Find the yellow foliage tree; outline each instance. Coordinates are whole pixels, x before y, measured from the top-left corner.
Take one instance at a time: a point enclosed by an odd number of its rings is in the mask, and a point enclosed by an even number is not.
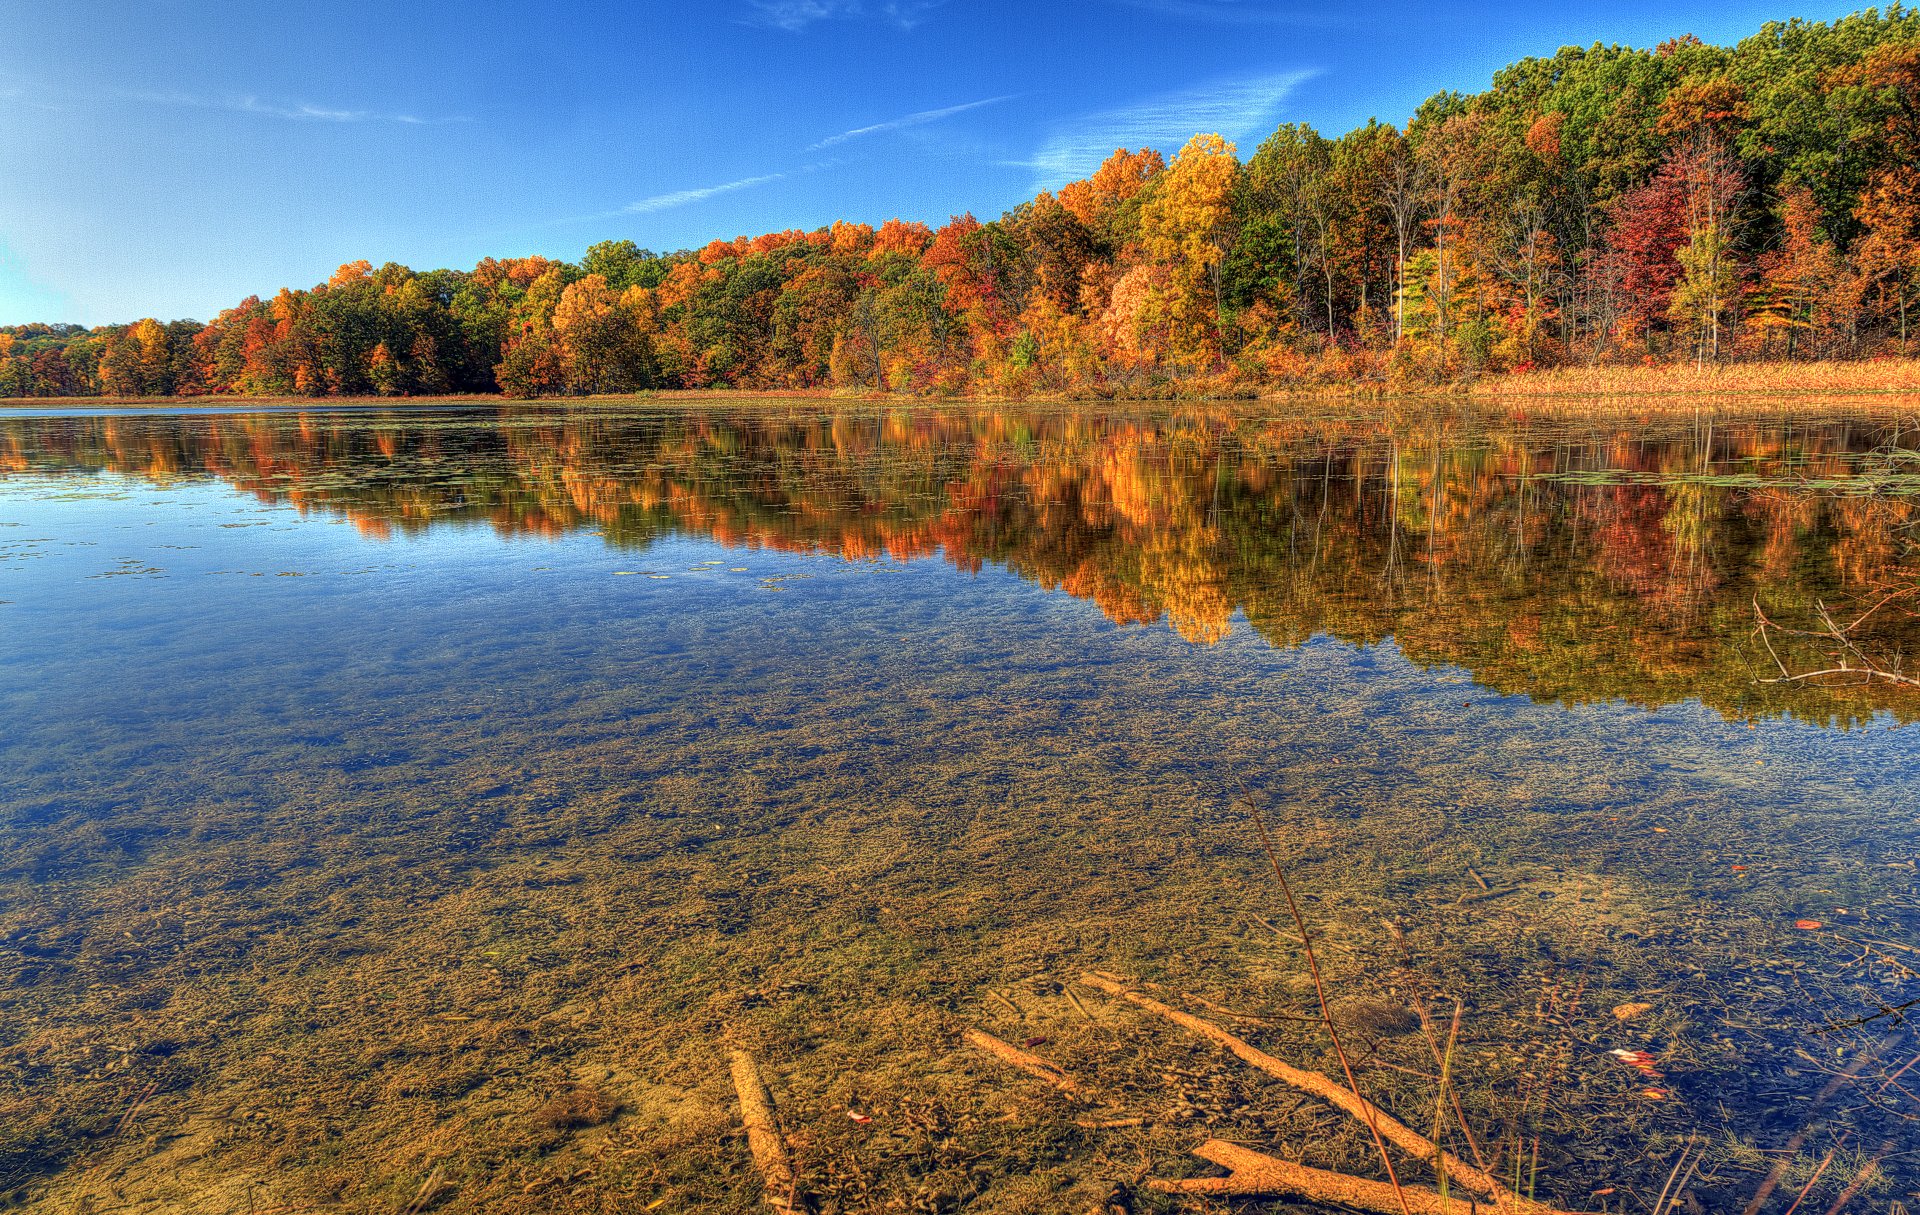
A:
[[[1216,134],[1194,136],[1156,183],[1156,190],[1141,211],[1141,242],[1148,257],[1168,268],[1160,310],[1168,321],[1169,352],[1175,361],[1196,367],[1220,362],[1221,269],[1232,241],[1232,196],[1240,170],[1235,147]]]

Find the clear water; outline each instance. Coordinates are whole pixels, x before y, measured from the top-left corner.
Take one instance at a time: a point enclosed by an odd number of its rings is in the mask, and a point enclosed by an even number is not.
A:
[[[726,1052],[744,1046],[767,1070],[805,1183],[822,1210],[1161,1210],[1144,1180],[1207,1173],[1189,1149],[1210,1135],[1361,1176],[1381,1173],[1366,1129],[1076,979],[1105,970],[1303,1065],[1337,1074],[1304,960],[1252,815],[1257,806],[1300,903],[1363,1089],[1426,1131],[1454,1006],[1462,1007],[1447,1145],[1564,1209],[1650,1210],[1682,1152],[1701,1154],[1683,1205],[1738,1210],[1778,1160],[1789,1164],[1768,1209],[1849,1200],[1879,1208],[1920,1186],[1906,1002],[1920,997],[1916,693],[1891,679],[1777,676],[1920,654],[1920,623],[1897,597],[1838,643],[1784,632],[1850,620],[1920,577],[1920,430],[1899,407],[1694,412],[1269,413],[1134,406],[884,409],[778,401],[732,404],[162,413],[75,410],[0,422],[0,1201],[49,1211],[764,1210],[735,1114]],[[1035,1046],[1095,1094],[1080,1104],[960,1042],[968,1025]],[[582,1085],[617,1111],[570,1126],[550,1106]],[[1649,1051],[1659,1077],[1620,1064],[1613,1049]],[[1777,624],[1772,655],[1756,633],[1756,603]]]

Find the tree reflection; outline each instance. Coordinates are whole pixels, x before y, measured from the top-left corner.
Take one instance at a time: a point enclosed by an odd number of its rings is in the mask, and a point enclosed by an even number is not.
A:
[[[1275,645],[1295,646],[1318,634],[1366,645],[1390,638],[1419,663],[1460,665],[1497,691],[1571,703],[1621,699],[1653,707],[1696,698],[1732,716],[1792,713],[1847,725],[1885,708],[1906,716],[1913,693],[1891,686],[1763,685],[1752,635],[1755,601],[1782,624],[1811,623],[1821,602],[1840,608],[1915,582],[1920,480],[1892,430],[1863,419],[1551,420],[1466,413],[1366,419],[1252,417],[1227,409],[1151,414],[984,407],[857,412],[737,404],[693,411],[532,406],[500,410],[21,418],[0,420],[0,469],[13,476],[112,473],[158,481],[213,476],[266,500],[348,518],[372,542],[448,524],[482,522],[507,536],[554,536],[593,528],[615,546],[642,548],[670,534],[855,560],[939,557],[966,571],[997,564],[1042,587],[1092,601],[1116,623],[1165,623],[1193,643],[1220,642],[1240,619]],[[1920,628],[1910,612],[1877,612],[1859,640],[1883,653],[1920,653]]]

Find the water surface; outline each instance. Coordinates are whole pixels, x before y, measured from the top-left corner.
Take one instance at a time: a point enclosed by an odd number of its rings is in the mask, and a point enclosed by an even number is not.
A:
[[[1082,985],[1084,970],[1110,971],[1310,1067],[1338,1070],[1252,812],[1273,827],[1367,1091],[1416,1127],[1433,1125],[1435,1049],[1461,1005],[1453,1147],[1565,1208],[1649,1211],[1682,1150],[1705,1151],[1683,1205],[1735,1210],[1781,1158],[1780,1212],[1831,1152],[1806,1201],[1824,1210],[1857,1178],[1862,1210],[1920,1186],[1904,1004],[1919,997],[1915,696],[1891,680],[1787,675],[1920,654],[1920,623],[1896,597],[1838,642],[1790,633],[1850,622],[1916,579],[1920,425],[1901,407],[1406,413],[1097,407],[891,408],[771,402],[176,413],[84,411],[0,420],[0,1200],[47,1211],[763,1210],[733,1109],[725,1053],[747,1047],[771,1075],[807,1183],[825,1210],[1041,1211],[1163,1207],[1139,1182],[1206,1172],[1187,1152],[1211,1134],[1326,1168],[1377,1174],[1366,1130]],[[1085,1106],[960,1045],[967,1025],[1035,1046],[1098,1094]],[[587,1085],[620,1111],[596,1126],[557,1125],[550,1102]],[[1613,1049],[1653,1053],[1659,1078],[1619,1064]]]

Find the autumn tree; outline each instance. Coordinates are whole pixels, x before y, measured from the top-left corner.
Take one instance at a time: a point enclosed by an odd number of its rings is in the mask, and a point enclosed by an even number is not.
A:
[[[1154,288],[1163,296],[1159,306],[1165,313],[1172,357],[1196,367],[1218,362],[1221,356],[1222,266],[1234,240],[1232,203],[1240,169],[1233,146],[1217,135],[1197,135],[1190,141],[1158,180],[1141,214],[1141,240],[1146,255],[1166,268],[1166,278]]]
[[[1680,273],[1671,292],[1667,314],[1680,332],[1693,340],[1696,360],[1719,360],[1723,330],[1738,299],[1742,272],[1737,251],[1740,218],[1738,208],[1745,181],[1739,166],[1721,142],[1710,133],[1702,133],[1670,157],[1664,172],[1676,178],[1684,203],[1685,241],[1674,250]]]
[[[1809,188],[1795,184],[1784,192],[1777,211],[1781,233],[1780,246],[1759,258],[1757,282],[1753,285],[1749,314],[1750,347],[1758,354],[1790,360],[1810,355],[1820,357],[1842,352],[1851,346],[1858,321],[1862,293],[1860,280],[1819,227],[1818,202]]]

